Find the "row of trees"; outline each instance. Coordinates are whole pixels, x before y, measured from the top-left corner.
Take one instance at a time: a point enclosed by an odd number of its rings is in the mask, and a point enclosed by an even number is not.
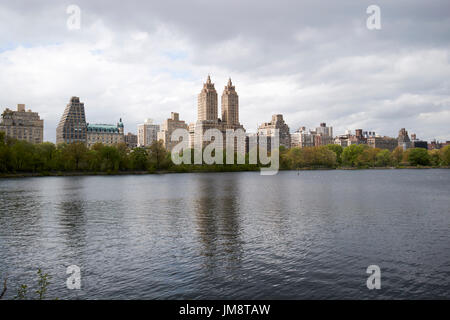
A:
[[[52,143],[33,144],[23,141],[5,138],[4,133],[0,131],[0,173],[29,172],[41,173],[52,172],[77,171],[92,172],[147,171],[151,172],[165,170],[181,172],[196,171],[233,171],[254,170],[258,169],[258,165],[224,165],[173,165],[170,154],[165,149],[161,141],[155,142],[148,148],[135,148],[131,150],[124,144],[109,146],[98,144],[89,149],[84,143],[64,144],[56,146]],[[316,168],[359,167],[414,166],[450,166],[450,146],[437,150],[428,151],[424,149],[415,148],[404,151],[399,147],[392,152],[362,145],[352,145],[346,148],[336,145],[327,145],[327,146],[303,148],[296,148],[286,149],[280,146],[280,169]],[[193,160],[193,150],[190,156]],[[248,163],[248,154],[245,161]]]
[[[62,144],[58,145],[48,142],[40,144],[32,144],[27,142],[3,137],[4,133],[0,131],[0,173],[15,173],[26,172],[39,173],[62,172],[111,172],[144,171],[148,172],[163,171],[185,172],[194,171],[232,171],[255,170],[259,167],[255,165],[190,165],[186,164],[174,165],[171,159],[170,153],[166,151],[161,141],[155,141],[150,147],[129,149],[124,143],[113,146],[108,146],[100,143],[88,148],[84,143]],[[191,159],[194,159],[194,153],[191,149]]]
[[[295,169],[309,167],[323,167],[327,168],[346,167],[368,168],[369,167],[382,167],[423,166],[432,166],[436,167],[443,166],[450,166],[450,145],[440,150],[428,150],[421,148],[412,148],[405,151],[399,146],[391,152],[385,149],[373,148],[366,145],[351,145],[345,148],[338,145],[328,145],[326,146],[316,147],[281,149],[281,167],[285,169]]]

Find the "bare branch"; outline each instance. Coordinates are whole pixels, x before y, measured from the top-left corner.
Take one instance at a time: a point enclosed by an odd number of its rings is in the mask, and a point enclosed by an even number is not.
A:
[[[0,294],[0,299],[2,299],[7,290],[7,278],[5,278],[3,286],[3,289],[1,293]]]

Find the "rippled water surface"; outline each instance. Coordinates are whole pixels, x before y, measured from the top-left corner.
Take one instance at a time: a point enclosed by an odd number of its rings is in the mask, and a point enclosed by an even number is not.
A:
[[[64,299],[214,299],[273,299],[424,298],[450,298],[450,170],[364,170],[360,171],[323,171],[281,172],[275,176],[261,176],[256,172],[232,173],[175,174],[135,176],[51,177],[0,180],[0,277],[8,276],[7,298],[13,298],[20,283],[34,285],[38,267],[52,275],[48,297]],[[66,289],[66,267],[73,264],[81,266],[82,290]],[[368,290],[366,286],[366,268],[373,263],[381,267],[381,290]]]

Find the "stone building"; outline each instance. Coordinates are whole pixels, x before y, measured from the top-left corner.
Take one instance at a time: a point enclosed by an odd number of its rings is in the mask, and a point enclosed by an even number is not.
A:
[[[137,147],[137,135],[134,134],[130,132],[128,132],[127,135],[124,136],[124,140],[128,148],[133,149]]]
[[[416,134],[411,134],[411,147],[414,148],[419,148],[428,149],[428,143],[429,142],[418,139],[417,138]]]
[[[314,145],[317,146],[325,146],[323,145],[333,144],[333,127],[328,127],[327,128],[326,123],[320,123],[320,127],[316,127],[315,133],[316,133],[315,141]]]
[[[156,124],[154,124],[152,119],[146,119],[143,124],[138,125],[137,142],[138,146],[141,147],[145,147],[149,146],[155,141],[157,141],[158,137],[158,133],[160,130],[160,125]]]
[[[279,129],[279,140],[280,146],[283,146],[289,149],[291,146],[291,136],[289,130],[289,126],[285,122],[281,114],[272,115],[272,121],[261,124],[258,128],[258,135],[274,136],[275,129]]]
[[[367,138],[367,143],[369,147],[382,149],[386,149],[390,151],[392,151],[398,146],[398,142],[397,139],[385,136],[384,137],[378,136],[371,136]]]
[[[182,129],[189,130],[188,126],[184,121],[179,119],[179,114],[175,112],[171,112],[171,118],[165,120],[161,126],[161,130],[157,134],[157,139],[162,141],[165,148],[170,151],[179,143],[176,141],[171,141],[171,136],[173,132],[177,129]]]
[[[197,122],[189,125],[190,141],[191,149],[196,145],[204,147],[211,142],[202,141],[205,132],[210,129],[216,129],[221,132],[223,139],[223,148],[226,149],[226,134],[227,130],[235,131],[241,129],[245,134],[245,129],[239,122],[239,98],[234,86],[230,78],[224,89],[221,99],[222,119],[218,118],[218,96],[213,83],[212,83],[209,74],[207,80],[198,96],[198,117]],[[234,151],[245,153],[245,135],[243,135],[243,142],[239,143],[234,142]]]
[[[101,143],[105,145],[114,145],[125,142],[124,135],[124,126],[121,118],[117,125],[109,124],[87,124],[87,146],[90,147],[97,143]]]
[[[436,141],[435,139],[428,143],[428,150],[432,150],[441,149],[449,145],[450,145],[450,141],[442,142]]]
[[[30,109],[25,111],[25,104],[18,104],[17,111],[11,110],[7,107],[2,114],[2,119],[0,123],[0,131],[4,131],[6,136],[16,139],[27,141],[34,144],[43,143],[43,121],[37,112],[32,112]]]
[[[84,103],[80,102],[79,97],[73,96],[70,100],[66,107],[58,125],[56,131],[56,144],[64,143],[68,143],[81,142],[86,143],[87,135],[87,129],[85,113]]]
[[[308,131],[305,126],[301,127],[295,132],[291,134],[291,147],[305,148],[306,147],[313,147],[315,144],[315,133],[310,130]]]
[[[405,128],[401,128],[403,129],[400,129],[399,134],[397,139],[398,141],[398,146],[403,148],[403,150],[408,150],[406,149],[411,148],[411,141]]]

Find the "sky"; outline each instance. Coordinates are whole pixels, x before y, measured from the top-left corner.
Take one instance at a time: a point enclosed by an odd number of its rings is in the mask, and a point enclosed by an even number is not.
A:
[[[102,1],[18,1],[0,0],[0,108],[14,108],[21,102],[44,118],[44,140],[55,142],[56,126],[71,96],[78,96],[84,104],[88,123],[116,123],[122,117],[126,132],[136,133],[137,125],[149,117],[159,124],[170,116],[170,112],[179,112],[182,120],[191,123],[197,120],[197,97],[209,73],[220,97],[230,76],[239,95],[240,121],[248,132],[255,132],[258,124],[270,121],[271,115],[282,113],[292,133],[302,125],[313,129],[323,122],[333,126],[335,135],[359,128],[396,138],[401,127],[423,139],[450,140],[450,1],[416,0],[265,1],[228,0]],[[373,14],[366,11],[371,4],[380,7],[380,29],[368,29],[366,20]],[[67,11],[70,4],[80,8],[80,29],[73,28],[73,11]]]

